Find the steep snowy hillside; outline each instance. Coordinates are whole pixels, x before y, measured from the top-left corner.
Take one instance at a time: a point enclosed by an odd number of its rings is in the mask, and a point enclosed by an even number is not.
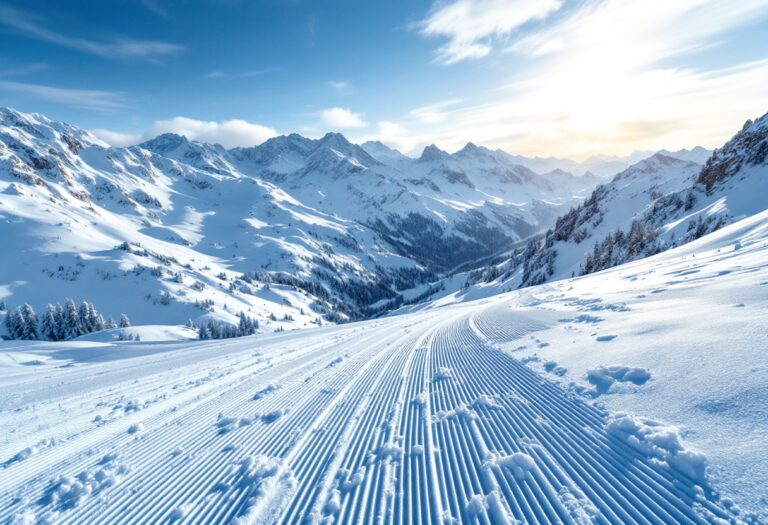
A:
[[[768,208],[768,119],[767,115],[754,122],[747,122],[742,130],[720,149],[715,151],[704,166],[659,153],[634,165],[616,176],[610,183],[600,186],[580,205],[558,218],[555,225],[541,238],[532,241],[508,260],[471,273],[466,281],[468,285],[493,283],[496,288],[507,289],[533,285],[556,279],[586,274],[650,255],[691,241],[734,221]],[[465,291],[468,297],[476,296]]]
[[[677,249],[594,275],[521,290],[480,301],[359,323],[216,342],[140,343],[69,342],[0,342],[0,481],[0,521],[14,523],[537,523],[766,523],[768,460],[766,456],[768,361],[763,342],[768,325],[768,212],[763,212]]]
[[[581,199],[597,181],[561,173],[538,175],[480,147],[469,146],[455,155],[442,154],[439,159],[409,159],[381,145],[368,144],[383,161],[334,132],[316,141],[295,135],[274,138],[257,147],[228,150],[168,133],[131,148],[111,148],[83,130],[36,115],[1,109],[0,118],[0,234],[7,249],[0,256],[0,297],[11,307],[30,302],[40,315],[46,305],[70,298],[92,302],[102,313],[116,317],[123,312],[140,324],[177,324],[211,318],[234,323],[240,311],[260,321],[264,330],[302,327],[371,315],[373,306],[401,303],[401,291],[437,279],[440,272],[510,250],[520,240],[545,229],[559,212]]]
[[[434,274],[413,261],[392,252],[374,232],[353,220],[333,216],[305,206],[271,183],[242,175],[221,159],[221,147],[193,143],[176,136],[163,135],[150,143],[161,155],[142,147],[110,148],[83,131],[33,115],[4,110],[0,114],[0,236],[6,249],[0,252],[0,295],[10,307],[28,301],[41,313],[45,304],[70,298],[90,300],[101,312],[117,317],[123,311],[139,324],[182,324],[189,318],[212,317],[232,322],[241,311],[260,320],[265,330],[307,326],[357,315],[368,303],[395,296],[397,291]]]

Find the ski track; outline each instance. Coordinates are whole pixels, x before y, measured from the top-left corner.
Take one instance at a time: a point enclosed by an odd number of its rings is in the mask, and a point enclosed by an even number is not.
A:
[[[398,318],[331,328],[308,334],[212,342],[144,357],[48,370],[42,377],[20,372],[0,387],[0,412],[4,420],[18,406],[13,434],[0,445],[0,523],[11,522],[17,513],[28,511],[53,523],[375,523],[556,523],[706,523],[733,518],[707,487],[699,487],[682,473],[647,457],[605,430],[607,414],[496,348],[495,343],[522,338],[554,322],[540,314],[512,311],[505,301],[491,301],[481,309],[461,307]],[[114,483],[93,486],[85,496],[73,502],[50,497],[58,476],[73,477],[108,463],[127,466]],[[18,451],[52,437],[57,439],[23,460],[9,461]]]

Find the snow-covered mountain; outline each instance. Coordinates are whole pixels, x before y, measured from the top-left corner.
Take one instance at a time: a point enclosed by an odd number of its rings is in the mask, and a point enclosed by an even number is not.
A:
[[[537,172],[544,172],[559,169],[578,175],[591,174],[603,178],[609,178],[638,162],[657,153],[676,158],[702,164],[708,159],[712,152],[700,146],[694,148],[671,151],[664,149],[657,152],[646,150],[637,151],[625,156],[598,155],[592,156],[580,162],[554,157],[537,157],[511,156],[512,160],[516,163],[527,167]]]
[[[87,299],[106,315],[128,314],[136,324],[177,324],[208,317],[233,323],[240,312],[257,318],[267,330],[306,326],[369,315],[371,306],[398,304],[401,291],[436,279],[443,271],[509,250],[518,242],[547,228],[558,214],[586,195],[597,181],[560,172],[540,175],[510,162],[504,155],[471,145],[453,155],[428,147],[421,159],[409,159],[380,144],[361,147],[334,132],[316,140],[293,135],[274,138],[257,147],[231,149],[192,141],[169,133],[130,148],[112,148],[84,130],[37,115],[2,109],[0,113],[0,237],[7,248],[0,255],[0,296],[11,307],[28,301],[40,312],[47,303]]]
[[[295,135],[274,138],[257,147],[232,149],[231,157],[238,170],[247,175],[272,182],[306,205],[330,214],[352,219],[374,231],[399,253],[437,271],[447,270],[466,262],[495,254],[540,231],[566,207],[586,194],[596,183],[595,179],[567,176],[540,175],[513,163],[503,155],[469,144],[453,156],[430,145],[419,159],[410,159],[378,142],[361,146],[350,143],[340,134],[331,133],[316,141]]]
[[[464,299],[491,293],[594,272],[650,255],[693,240],[734,221],[768,209],[768,130],[768,114],[755,121],[750,121],[723,147],[713,152],[704,165],[680,157],[699,158],[703,150],[696,149],[681,153],[658,152],[616,175],[610,182],[597,187],[589,198],[557,219],[555,225],[540,238],[534,239],[506,260],[469,273],[464,282],[461,276],[456,276],[442,284],[445,294]]]

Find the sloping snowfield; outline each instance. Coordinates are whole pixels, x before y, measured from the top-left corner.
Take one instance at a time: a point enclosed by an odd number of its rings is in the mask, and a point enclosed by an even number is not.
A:
[[[767,381],[768,214],[764,212],[680,249],[603,273],[472,302],[368,322],[226,341],[141,343],[2,343],[0,374],[0,523],[287,523],[310,522],[357,523],[675,523],[762,522],[767,489],[765,396]],[[720,413],[717,403],[726,398],[738,408],[757,407],[749,418]],[[731,347],[709,344],[723,330],[740,345]],[[729,438],[741,444],[732,461],[722,452]],[[694,407],[699,398],[710,400],[712,409],[699,417]],[[693,323],[686,319],[697,312],[712,317]],[[753,470],[738,471],[751,456]],[[689,341],[672,349],[666,341]],[[741,401],[733,393],[754,392]]]

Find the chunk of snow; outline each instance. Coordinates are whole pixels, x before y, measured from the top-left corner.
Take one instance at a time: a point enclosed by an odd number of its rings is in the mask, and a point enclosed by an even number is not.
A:
[[[276,409],[260,416],[261,421],[266,424],[270,424],[274,422],[285,414],[287,412],[283,409]]]
[[[486,394],[481,394],[472,402],[472,406],[476,408],[478,407],[491,408],[499,408],[500,406],[495,396]]]
[[[506,468],[510,470],[517,481],[521,481],[525,479],[529,472],[533,471],[537,468],[534,460],[530,455],[520,452],[516,452],[510,455],[505,455],[493,454],[485,460],[484,467],[489,468],[495,466],[502,468]]]
[[[237,470],[241,486],[250,485],[257,483],[263,479],[274,476],[278,473],[280,465],[280,461],[272,457],[261,455],[250,455],[241,459],[237,465]]]
[[[467,504],[466,509],[467,513],[471,520],[476,520],[487,512],[487,505],[486,498],[481,494],[475,494],[471,496]]]
[[[78,506],[90,496],[121,482],[128,470],[127,466],[119,462],[117,454],[110,454],[105,456],[94,466],[81,472],[74,476],[61,476],[51,481],[41,501],[56,508],[67,509]]]
[[[337,514],[341,509],[341,498],[340,491],[335,489],[331,493],[325,505],[325,512],[329,514]]]
[[[379,459],[383,460],[390,459],[397,460],[401,458],[403,454],[403,449],[399,445],[390,442],[383,445],[378,449],[376,453]]]
[[[245,417],[225,417],[220,413],[215,426],[219,428],[219,433],[224,434],[245,426],[247,426],[253,423],[253,419]]]
[[[174,508],[169,517],[173,521],[177,521],[181,520],[185,518],[189,512],[191,508],[191,504],[181,504]]]
[[[629,382],[638,385],[643,385],[651,378],[651,374],[647,369],[639,367],[633,367],[625,365],[612,365],[608,366],[601,366],[587,371],[587,378],[590,383],[594,385],[598,393],[604,393],[608,392],[615,382]]]
[[[262,398],[268,394],[275,391],[279,388],[276,384],[271,384],[267,385],[267,386],[255,393],[252,399],[254,400],[258,400]]]
[[[446,367],[439,367],[433,377],[433,381],[435,382],[443,380],[447,380],[453,378],[453,372],[450,368]]]
[[[680,433],[677,428],[669,426],[643,418],[624,413],[618,413],[611,416],[606,425],[606,432],[622,439],[634,448],[645,454],[656,458],[683,473],[696,482],[706,484],[707,457],[703,454],[686,448],[682,445]]]

